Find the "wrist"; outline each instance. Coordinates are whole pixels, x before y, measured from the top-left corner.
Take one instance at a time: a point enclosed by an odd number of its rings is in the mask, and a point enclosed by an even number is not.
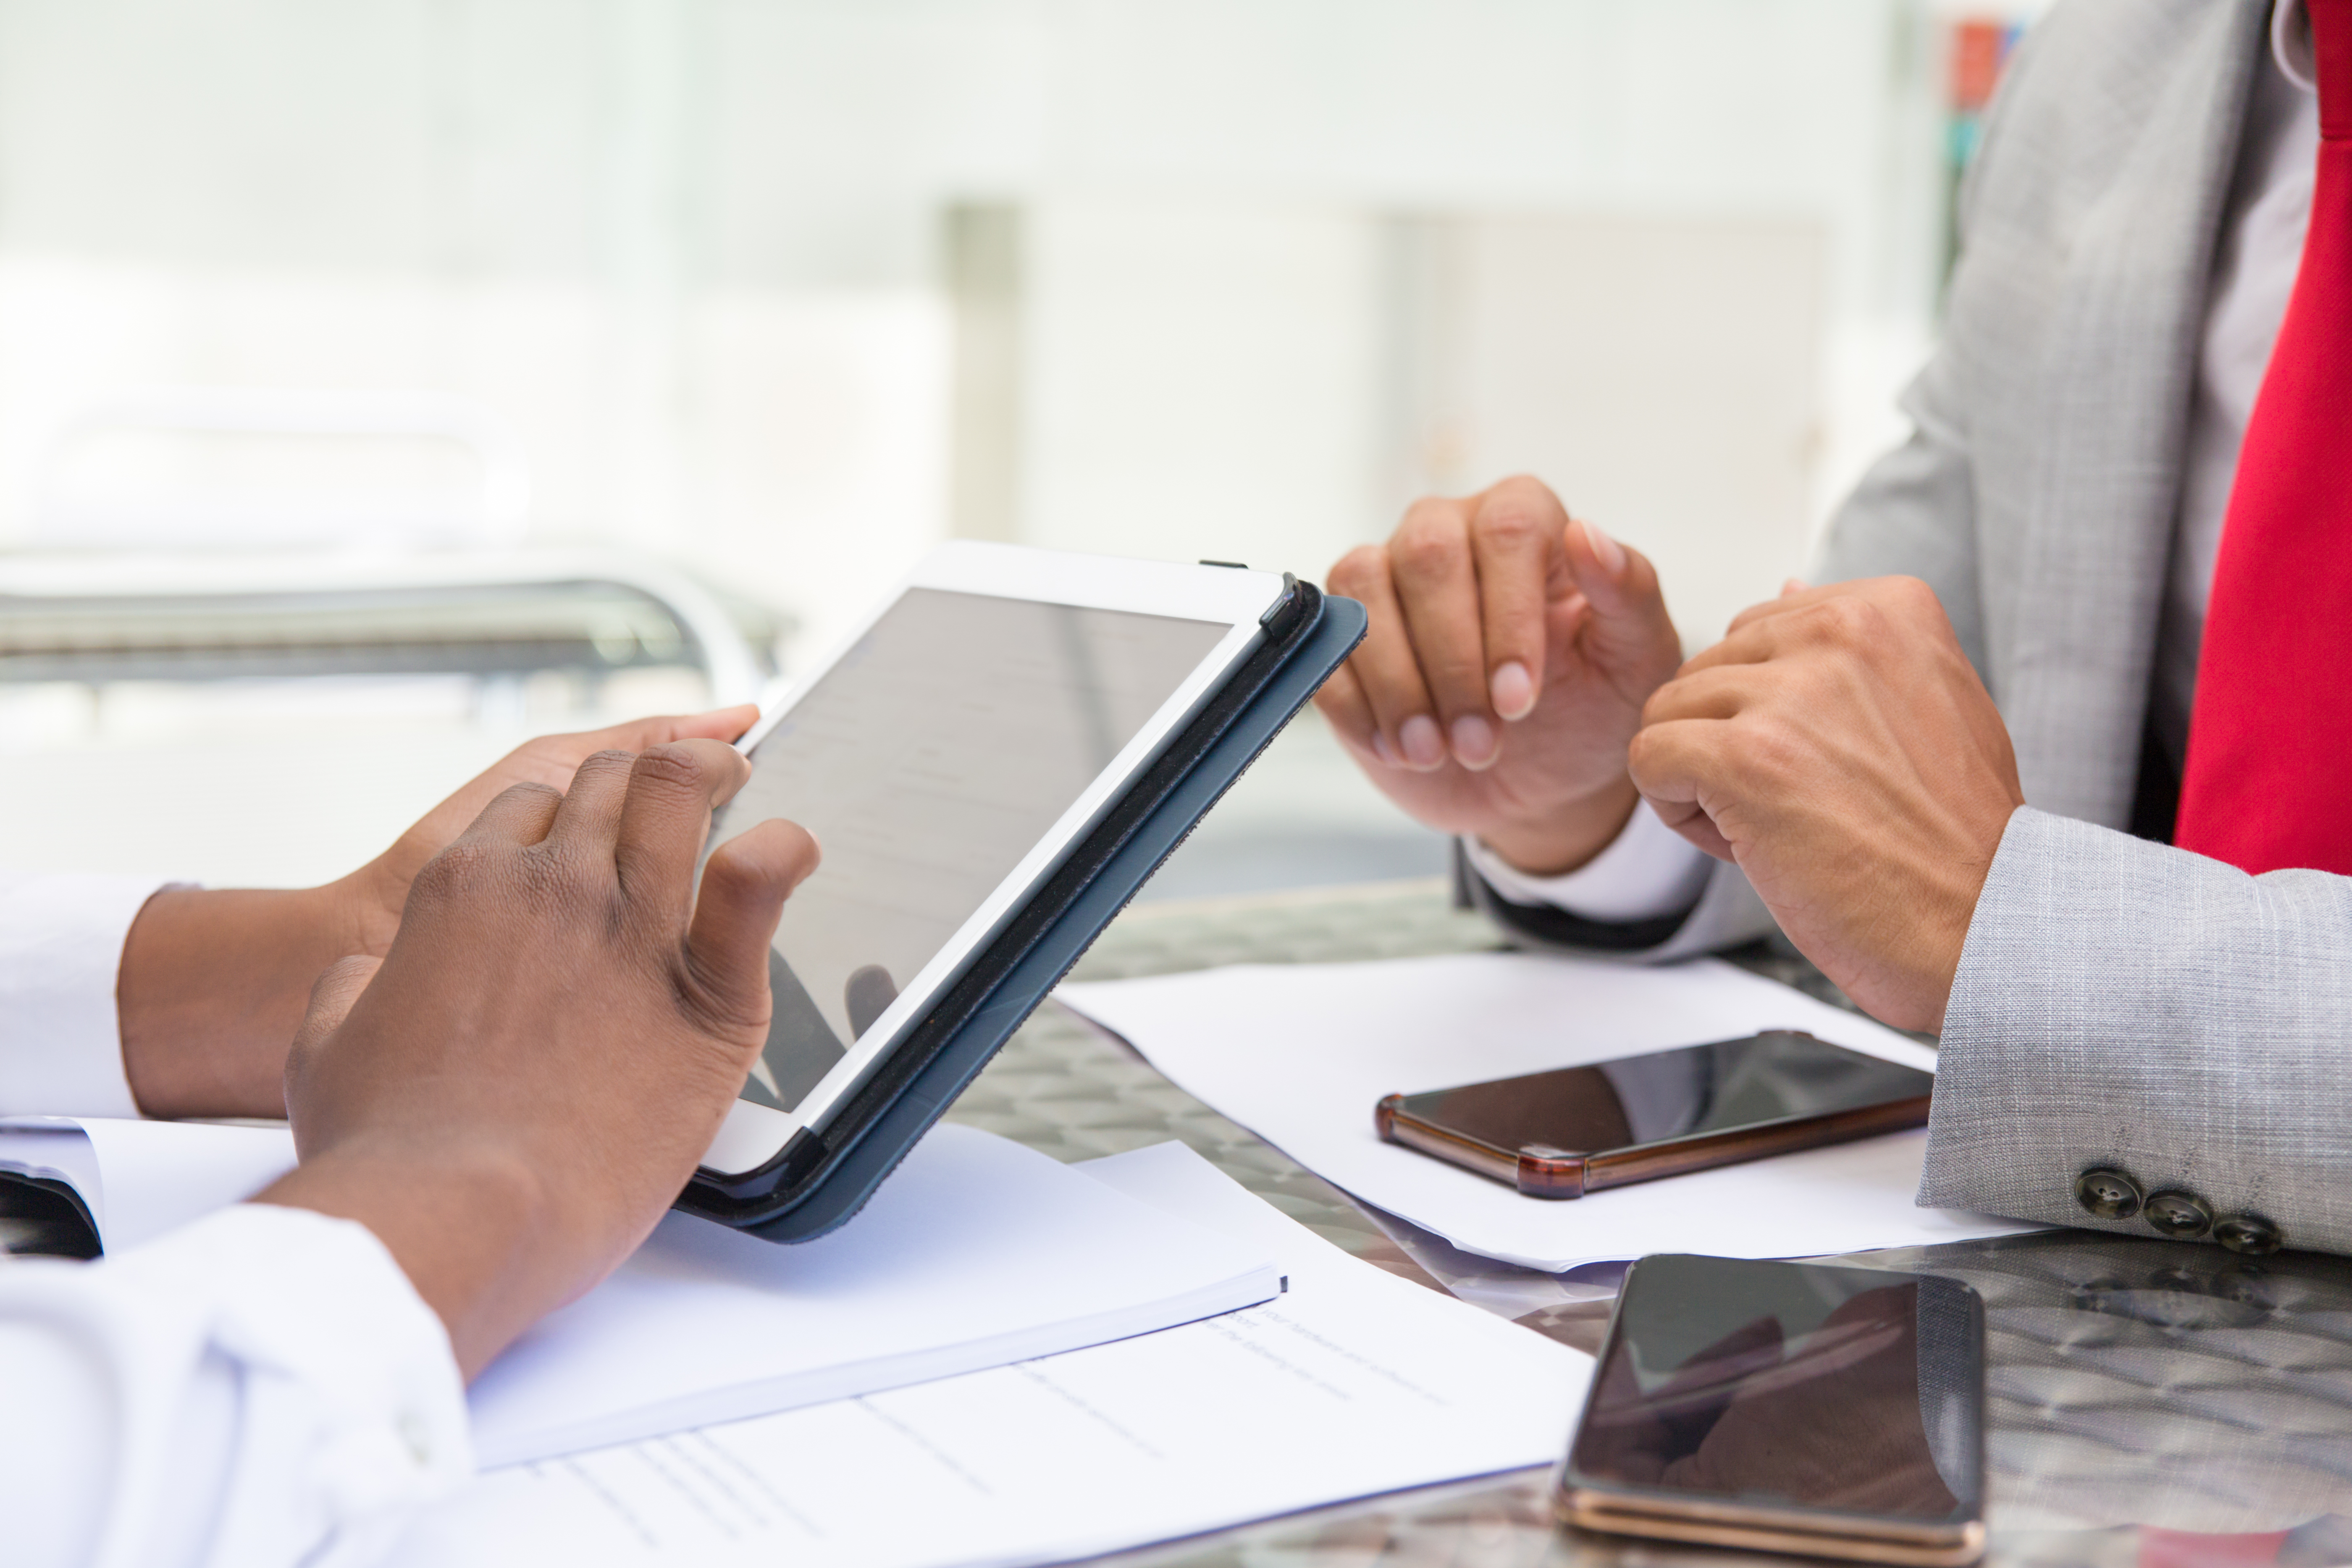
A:
[[[311,890],[321,901],[321,915],[338,932],[335,956],[385,956],[398,930],[409,879],[389,868],[382,856],[341,879]]]
[[[1623,831],[1641,798],[1629,775],[1622,775],[1591,795],[1550,808],[1538,818],[1496,825],[1477,834],[1481,842],[1516,869],[1532,877],[1560,876],[1581,868],[1616,840]]]
[[[354,929],[350,909],[333,886],[308,890],[164,889],[147,900],[126,935],[117,977],[117,1011],[125,1072],[141,1111],[151,1117],[282,1117],[284,1055],[303,1016],[311,984],[322,970],[347,952]]]
[[[255,1202],[300,1208],[363,1224],[380,1240],[447,1331],[454,1354],[468,1382],[543,1310],[555,1304],[538,1277],[543,1270],[536,1240],[550,1229],[546,1191],[525,1161],[478,1151],[454,1158],[430,1149],[334,1150],[308,1161],[256,1196]]]

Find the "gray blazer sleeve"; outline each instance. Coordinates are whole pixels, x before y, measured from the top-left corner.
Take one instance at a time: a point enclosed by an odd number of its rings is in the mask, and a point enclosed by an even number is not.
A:
[[[2152,1237],[2143,1219],[2100,1221],[2076,1205],[2073,1188],[2083,1171],[2105,1166],[2126,1173],[2147,1194],[2182,1190],[2204,1200],[2216,1218],[2258,1215],[2279,1226],[2287,1246],[2352,1254],[2352,1188],[2343,1179],[2352,1146],[2352,879],[2302,869],[2252,876],[2215,860],[2025,807],[2012,816],[1971,923],[1946,1018],[1920,1203]]]

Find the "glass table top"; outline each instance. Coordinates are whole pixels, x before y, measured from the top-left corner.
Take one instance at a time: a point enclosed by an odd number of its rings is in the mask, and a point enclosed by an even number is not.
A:
[[[1988,1307],[1990,1563],[2056,1568],[2202,1568],[2262,1563],[2301,1568],[2352,1563],[2352,1260],[2294,1252],[2246,1259],[2211,1247],[2063,1231],[1845,1256],[1840,1262],[1958,1277],[1979,1290]],[[1614,1268],[1553,1277],[1465,1255],[1397,1218],[1364,1208],[1171,1084],[1129,1049],[1049,1003],[950,1113],[1070,1160],[1180,1138],[1285,1212],[1369,1261],[1586,1350],[1597,1347],[1615,1295]],[[1604,1538],[1555,1528],[1547,1471],[1533,1470],[1342,1505],[1121,1555],[1119,1564],[1342,1568],[1396,1563],[1498,1568],[1587,1562],[1635,1567],[1764,1562],[1759,1555]],[[1134,908],[1107,932],[1076,975],[1098,980],[1238,962],[1332,962],[1497,947],[1494,928],[1450,907],[1443,881],[1433,880]],[[1835,1001],[1833,989],[1789,951],[1758,947],[1734,961]]]

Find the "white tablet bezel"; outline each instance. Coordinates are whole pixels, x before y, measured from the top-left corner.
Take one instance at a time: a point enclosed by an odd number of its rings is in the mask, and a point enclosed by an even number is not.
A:
[[[973,541],[951,541],[935,549],[819,660],[778,694],[737,747],[748,755],[909,589],[922,588],[1226,624],[1226,634],[1108,766],[898,994],[898,998],[803,1100],[800,1114],[738,1100],[702,1161],[704,1170],[725,1178],[744,1175],[772,1161],[801,1127],[820,1126],[896,1047],[1027,897],[1210,697],[1261,636],[1260,619],[1285,590],[1280,574],[1082,554]]]

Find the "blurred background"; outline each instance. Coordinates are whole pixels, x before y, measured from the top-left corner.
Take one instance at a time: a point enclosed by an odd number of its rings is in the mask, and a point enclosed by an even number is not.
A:
[[[1529,471],[1661,564],[1675,618],[1694,648],[1801,564],[1835,499],[1903,428],[1892,399],[1933,344],[1956,180],[2026,0],[0,0],[0,864],[162,870],[217,884],[310,882],[346,871],[523,734],[747,697],[821,651],[934,541],[957,536],[1321,574],[1349,546],[1384,536],[1410,499]],[[1390,813],[1309,715],[1153,884],[1160,896],[1424,874],[1443,847]]]

